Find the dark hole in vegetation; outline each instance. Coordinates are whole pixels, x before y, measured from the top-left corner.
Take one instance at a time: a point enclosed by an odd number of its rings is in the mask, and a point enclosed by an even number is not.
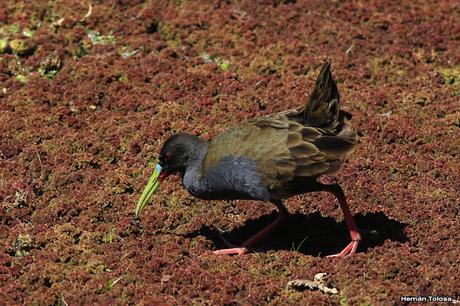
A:
[[[282,4],[293,4],[297,3],[297,0],[276,0],[273,2],[273,6],[276,7]]]
[[[133,194],[134,192],[134,190],[132,186],[126,186],[124,192],[129,194]]]
[[[74,240],[74,244],[78,244],[80,241],[80,239],[81,233],[77,233],[73,236]]]
[[[100,169],[100,167],[99,163],[94,161],[90,161],[89,164],[90,167],[94,169]]]
[[[12,248],[7,248],[4,252],[10,256],[15,256],[16,252],[16,250]]]
[[[113,207],[113,203],[110,201],[106,201],[102,204],[101,208],[104,209],[109,209]]]
[[[157,20],[153,20],[148,26],[146,30],[146,31],[148,34],[152,34],[158,32],[158,30],[159,22]]]
[[[44,286],[50,288],[52,284],[52,282],[50,278],[49,277],[45,277],[44,280]]]
[[[43,191],[41,187],[34,185],[33,188],[34,195],[37,197],[39,197],[43,195]]]

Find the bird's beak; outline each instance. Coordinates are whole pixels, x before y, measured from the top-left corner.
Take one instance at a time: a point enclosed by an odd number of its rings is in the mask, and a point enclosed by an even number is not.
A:
[[[145,206],[147,206],[149,200],[160,184],[168,175],[166,172],[164,172],[159,164],[157,164],[153,173],[148,183],[144,189],[142,194],[137,204],[135,212],[136,217],[138,217]]]

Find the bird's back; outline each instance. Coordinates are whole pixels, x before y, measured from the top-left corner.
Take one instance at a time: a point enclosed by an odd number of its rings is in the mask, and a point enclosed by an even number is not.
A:
[[[244,171],[227,173],[233,177],[220,179],[233,182],[240,182],[238,176],[248,175],[248,171],[254,171],[254,179],[258,176],[272,199],[283,198],[308,191],[308,182],[315,179],[321,175],[334,172],[340,167],[340,159],[351,150],[355,143],[355,134],[346,123],[352,116],[340,109],[338,90],[330,72],[330,64],[326,63],[322,69],[309,102],[305,107],[261,117],[257,117],[242,123],[219,134],[209,143],[208,150],[202,164],[201,175],[203,177],[212,172],[218,167],[222,167],[222,160],[243,159],[249,161],[247,166],[243,163],[240,167],[250,168]],[[243,185],[249,183],[242,177]]]

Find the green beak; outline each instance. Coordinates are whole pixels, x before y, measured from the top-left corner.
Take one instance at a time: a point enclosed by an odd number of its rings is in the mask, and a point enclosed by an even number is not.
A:
[[[158,163],[155,167],[155,170],[152,175],[148,183],[144,189],[142,194],[137,204],[135,212],[137,218],[139,216],[141,212],[148,203],[149,200],[160,184],[163,179],[167,176],[165,172],[161,173],[162,168]]]

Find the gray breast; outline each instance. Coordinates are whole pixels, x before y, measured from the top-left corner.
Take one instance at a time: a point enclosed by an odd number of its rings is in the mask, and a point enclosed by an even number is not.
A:
[[[228,156],[223,158],[213,167],[205,171],[203,176],[200,180],[199,175],[200,169],[187,169],[183,178],[183,184],[191,194],[199,198],[206,199],[250,199],[266,201],[270,200],[270,195],[258,172],[257,162],[248,158],[240,156]]]

